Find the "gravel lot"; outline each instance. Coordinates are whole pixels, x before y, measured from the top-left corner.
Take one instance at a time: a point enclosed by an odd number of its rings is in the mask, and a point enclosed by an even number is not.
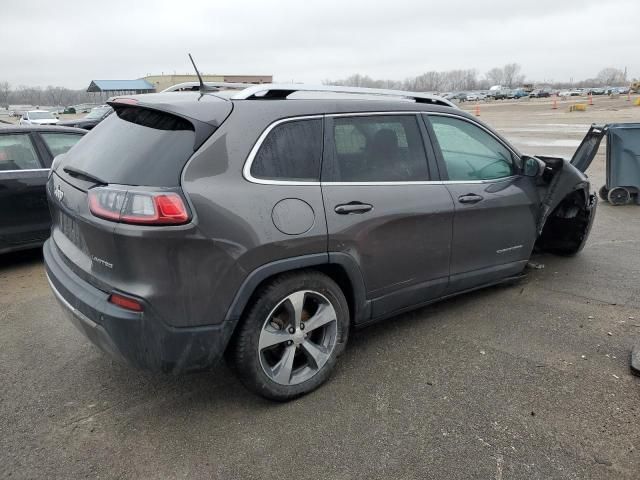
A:
[[[543,265],[518,284],[487,289],[402,315],[355,334],[330,383],[309,396],[287,404],[270,403],[247,393],[223,364],[213,372],[171,378],[133,370],[108,360],[65,320],[48,287],[39,251],[2,256],[0,265],[0,478],[88,478],[353,479],[385,478],[392,479],[638,479],[640,475],[640,379],[629,374],[629,354],[633,343],[640,343],[640,206],[613,207],[601,202],[587,248],[574,259],[542,255],[533,260]],[[481,118],[500,130],[525,152],[570,155],[592,122],[640,121],[640,109],[624,99],[596,98],[586,112],[568,112],[568,100],[552,111],[550,101],[481,104]],[[588,171],[597,189],[604,181],[604,150]]]

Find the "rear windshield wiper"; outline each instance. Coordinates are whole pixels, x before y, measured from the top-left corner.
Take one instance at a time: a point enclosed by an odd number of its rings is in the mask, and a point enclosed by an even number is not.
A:
[[[65,166],[62,170],[70,175],[77,178],[81,178],[98,184],[105,185],[109,183],[95,176],[75,167],[69,166]]]

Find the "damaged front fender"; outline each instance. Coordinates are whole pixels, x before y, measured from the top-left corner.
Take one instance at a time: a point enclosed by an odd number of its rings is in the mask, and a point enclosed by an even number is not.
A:
[[[592,226],[597,206],[597,197],[590,192],[590,184],[585,174],[565,159],[552,157],[538,157],[547,165],[539,186],[542,198],[539,218],[537,224],[537,230],[538,238],[536,244],[536,249],[563,255],[572,255],[578,253],[583,248]]]

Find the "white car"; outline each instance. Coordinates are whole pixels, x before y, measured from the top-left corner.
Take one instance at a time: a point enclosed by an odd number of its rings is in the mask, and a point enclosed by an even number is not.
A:
[[[54,116],[51,112],[42,110],[34,110],[30,111],[24,112],[19,122],[20,125],[53,125],[57,124],[59,120]]]

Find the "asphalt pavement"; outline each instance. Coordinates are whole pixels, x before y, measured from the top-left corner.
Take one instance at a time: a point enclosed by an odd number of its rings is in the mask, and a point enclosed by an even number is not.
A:
[[[0,258],[0,478],[263,479],[640,479],[640,379],[630,374],[629,357],[632,346],[640,341],[640,206],[613,207],[601,202],[589,242],[583,252],[572,259],[545,255],[532,258],[541,268],[529,269],[527,278],[515,284],[482,290],[390,319],[354,335],[331,380],[316,392],[287,404],[270,403],[247,392],[223,364],[213,372],[177,377],[147,374],[116,363],[97,351],[64,317],[47,285],[40,252],[24,252]],[[513,135],[508,129],[529,125],[586,124],[600,114],[549,117],[547,109],[516,110],[507,105],[482,109],[482,118]],[[560,126],[544,133],[518,132],[519,138],[581,138]],[[602,112],[602,118],[640,120],[640,110],[621,109]],[[601,153],[589,172],[598,188],[604,180],[604,157]],[[559,153],[570,154],[574,147],[564,146]]]

